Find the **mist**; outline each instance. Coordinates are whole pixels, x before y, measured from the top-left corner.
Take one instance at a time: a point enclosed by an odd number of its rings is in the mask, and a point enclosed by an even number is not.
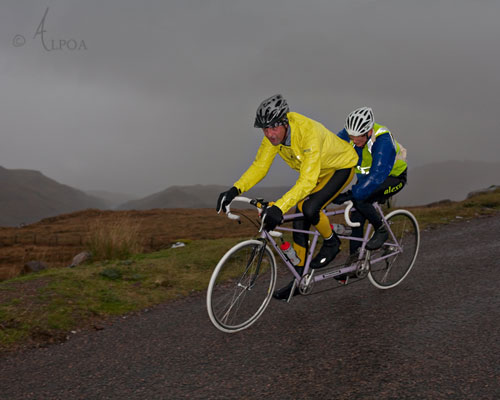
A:
[[[105,190],[144,196],[174,185],[211,184],[231,185],[251,163],[263,134],[253,127],[254,112],[261,100],[275,93],[283,93],[293,110],[319,121],[335,133],[342,129],[346,114],[362,105],[372,106],[377,122],[384,124],[408,150],[410,168],[445,160],[499,161],[500,140],[497,131],[500,55],[498,49],[500,4],[496,1],[469,1],[453,0],[406,2],[391,0],[291,1],[146,1],[139,3],[128,0],[89,1],[57,0],[44,2],[6,0],[0,7],[0,113],[1,127],[0,165],[6,168],[36,169],[59,182],[85,190]],[[298,176],[278,160],[262,185],[292,184]]]

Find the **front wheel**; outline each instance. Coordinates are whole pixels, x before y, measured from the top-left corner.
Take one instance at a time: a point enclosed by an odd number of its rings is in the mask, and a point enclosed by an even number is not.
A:
[[[385,244],[371,256],[372,262],[368,275],[369,279],[373,285],[380,289],[388,289],[396,286],[408,275],[413,266],[417,256],[420,242],[420,233],[418,223],[413,214],[406,210],[395,210],[387,215],[386,218],[390,228],[389,237]]]
[[[258,240],[247,240],[236,245],[227,252],[219,261],[211,277],[207,293],[207,308],[210,319],[215,326],[223,332],[232,333],[245,329],[254,323],[265,310],[272,296],[276,282],[276,263],[273,253],[266,244]]]

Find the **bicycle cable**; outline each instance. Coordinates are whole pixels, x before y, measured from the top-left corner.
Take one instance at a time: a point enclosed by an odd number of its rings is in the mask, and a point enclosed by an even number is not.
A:
[[[255,220],[251,219],[251,217],[247,216],[247,215],[240,211],[232,211],[233,214],[236,214],[244,217],[251,223],[256,227],[259,228],[260,226],[260,224]]]

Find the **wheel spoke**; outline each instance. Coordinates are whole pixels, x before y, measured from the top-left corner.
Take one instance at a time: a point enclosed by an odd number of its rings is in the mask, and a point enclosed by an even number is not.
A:
[[[229,306],[224,314],[222,315],[221,320],[222,322],[227,323],[228,319],[231,314],[231,312],[236,304],[240,304],[241,306],[241,302],[238,302],[238,301],[242,295],[247,291],[242,289],[236,297],[233,295],[233,298],[229,304]],[[235,318],[237,314],[239,307],[240,306],[238,306],[232,315],[233,318]],[[232,293],[236,295],[236,290]]]

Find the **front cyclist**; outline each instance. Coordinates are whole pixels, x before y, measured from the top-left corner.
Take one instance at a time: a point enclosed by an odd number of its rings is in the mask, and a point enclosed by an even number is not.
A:
[[[296,212],[304,212],[305,219],[292,222],[295,229],[308,230],[312,223],[324,238],[322,247],[311,263],[311,268],[322,268],[332,261],[340,250],[340,241],[336,234],[332,231],[328,217],[321,212],[352,180],[358,157],[354,148],[331,132],[318,122],[294,112],[290,112],[287,102],[281,95],[277,94],[263,101],[257,109],[254,127],[262,129],[265,136],[262,141],[254,161],[248,169],[230,189],[220,194],[216,207],[217,211],[223,210],[238,195],[248,190],[265,177],[277,153],[293,169],[299,171],[299,177],[294,186],[270,207],[267,208],[263,217],[265,230],[273,230],[282,220],[283,214],[296,205]],[[308,235],[301,233],[293,233],[294,247],[300,262],[296,267],[298,273],[302,274],[306,258],[308,243]],[[286,286],[276,291],[273,296],[278,299],[289,299],[293,281]]]
[[[362,237],[364,224],[367,220],[374,226],[375,232],[371,239],[367,242],[366,249],[371,250],[379,249],[388,238],[388,232],[381,218],[373,206],[372,202],[382,202],[400,191],[406,185],[407,175],[406,150],[396,141],[391,133],[385,126],[375,123],[372,109],[368,107],[362,107],[350,113],[346,119],[345,128],[337,135],[353,146],[359,156],[359,161],[356,169],[357,183],[353,186],[351,191],[342,194],[336,198],[334,202],[340,204],[345,201],[352,200],[355,208],[351,219],[356,222],[360,222],[360,227],[353,229],[352,235],[356,237]],[[361,245],[360,241],[350,241],[350,254],[354,255]]]

